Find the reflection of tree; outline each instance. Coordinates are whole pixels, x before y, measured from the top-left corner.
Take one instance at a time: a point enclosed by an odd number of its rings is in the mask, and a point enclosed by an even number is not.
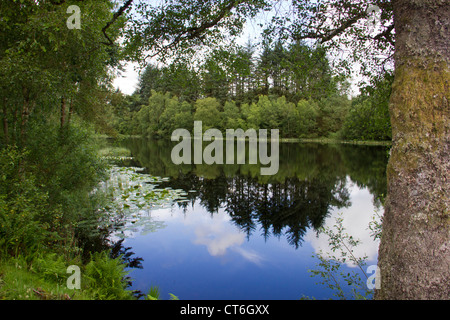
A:
[[[357,148],[350,146],[343,146],[340,150],[342,160],[347,168],[349,177],[360,187],[367,187],[374,198],[374,203],[376,206],[380,206],[384,204],[384,198],[386,194],[387,186],[386,173],[386,169],[388,158],[388,149],[391,147],[385,147],[375,148],[367,146],[361,146]]]
[[[139,257],[133,257],[135,253],[129,250],[133,248],[123,246],[124,239],[114,242],[110,245],[111,249],[110,250],[110,255],[112,259],[120,258],[126,266],[126,268],[136,268],[141,269],[143,268],[142,264],[143,258]],[[137,298],[143,297],[145,295],[141,291],[137,290],[132,290],[133,295]],[[128,287],[132,286],[132,280],[130,276],[126,276],[125,280]]]
[[[198,180],[199,184],[190,188],[198,191],[197,198],[201,200],[201,205],[207,209],[211,213],[217,212],[217,211],[225,201],[227,192],[227,182],[224,176],[220,176],[214,179],[208,179],[200,177]]]
[[[232,220],[246,232],[249,237],[252,231],[256,229],[254,218],[254,202],[257,196],[258,196],[257,191],[253,184],[253,179],[242,176],[237,176],[231,179],[229,188],[228,189],[226,209],[227,213],[231,216]]]
[[[160,186],[189,191],[187,198],[192,202],[200,200],[201,205],[213,214],[222,206],[232,219],[248,236],[259,229],[266,239],[271,235],[279,237],[284,235],[290,244],[296,247],[301,245],[303,237],[309,228],[319,229],[332,206],[340,208],[349,205],[349,193],[347,189],[347,175],[361,187],[367,186],[375,197],[385,193],[385,170],[387,159],[382,156],[386,153],[383,148],[351,146],[342,147],[313,144],[281,144],[280,149],[280,162],[278,174],[271,176],[259,176],[259,165],[187,165],[175,166],[170,159],[172,145],[170,141],[156,143],[146,140],[136,139],[125,143],[139,163],[153,175],[170,177],[170,181]],[[180,203],[179,207],[185,207],[188,203]]]
[[[266,184],[261,184],[252,179],[241,178],[232,179],[231,184],[235,186],[228,196],[226,210],[230,215],[235,223],[250,235],[257,225],[261,225],[261,229],[265,238],[272,234],[279,237],[284,233],[289,243],[297,248],[300,244],[304,235],[309,228],[319,228],[332,205],[340,207],[348,204],[349,195],[345,187],[340,189],[335,188],[343,185],[339,183],[331,184],[317,179],[309,180],[300,180],[296,178],[287,179],[284,183]],[[246,187],[241,188],[242,184]]]
[[[143,258],[139,257],[132,257],[135,253],[131,251],[132,247],[124,247],[122,242],[126,239],[121,239],[111,244],[111,247],[110,254],[112,258],[119,258],[119,257],[123,260],[126,265],[127,268],[136,268],[141,269],[143,268],[142,264]]]

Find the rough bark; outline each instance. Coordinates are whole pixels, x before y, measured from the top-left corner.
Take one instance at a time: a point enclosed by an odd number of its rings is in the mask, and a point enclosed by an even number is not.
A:
[[[64,97],[62,97],[61,100],[60,117],[60,127],[63,128],[65,126],[66,122],[66,101]]]
[[[20,134],[20,144],[21,142],[24,146],[25,145],[27,129],[28,120],[31,113],[34,107],[34,105],[33,101],[31,101],[29,89],[25,87],[23,87],[23,97],[24,101],[23,101],[21,113]]]
[[[9,144],[9,137],[8,118],[7,105],[7,101],[6,97],[2,100],[4,100],[3,109],[3,117],[2,121],[3,125],[3,131],[5,144]]]
[[[70,124],[73,114],[74,110],[73,109],[73,99],[70,99],[69,107],[69,111],[67,120],[67,124]]]
[[[449,40],[450,5],[447,0],[393,0],[396,39],[395,58],[395,75],[390,104],[390,108],[393,136],[393,145],[387,171],[388,190],[383,221],[383,230],[379,253],[379,266],[381,270],[381,287],[375,294],[375,299],[450,299],[450,140],[449,71],[448,66],[450,55]]]

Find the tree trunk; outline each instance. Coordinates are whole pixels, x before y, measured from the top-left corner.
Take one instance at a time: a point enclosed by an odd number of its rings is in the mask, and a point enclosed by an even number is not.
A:
[[[3,132],[4,136],[5,144],[9,144],[9,133],[8,122],[7,103],[7,99],[8,98],[4,97],[3,112],[3,122],[2,120],[3,126]]]
[[[69,106],[69,111],[67,119],[67,124],[69,125],[71,121],[73,114],[73,99],[70,99]]]
[[[387,171],[388,187],[379,256],[379,266],[381,270],[381,288],[375,292],[375,299],[450,299],[450,151],[449,62],[450,53],[449,43],[450,3],[446,0],[393,0],[396,39],[395,58],[395,76],[390,103],[393,143]]]
[[[60,118],[60,125],[61,129],[64,128],[66,121],[66,101],[64,97],[62,97],[61,100]]]
[[[12,124],[11,142],[13,146],[14,144],[15,146],[17,138],[17,134],[18,118],[19,108],[15,108],[13,113]]]
[[[34,104],[32,101],[31,102],[29,89],[25,87],[23,87],[23,98],[24,100],[22,105],[20,129],[20,143],[25,146],[26,141],[26,137],[29,114],[30,115],[32,111],[33,107],[34,109]]]

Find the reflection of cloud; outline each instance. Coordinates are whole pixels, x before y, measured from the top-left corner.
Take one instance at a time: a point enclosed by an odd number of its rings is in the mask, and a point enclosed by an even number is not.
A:
[[[209,253],[213,256],[222,256],[226,254],[229,249],[239,254],[246,260],[259,265],[262,259],[258,253],[241,247],[245,240],[245,234],[237,229],[231,222],[230,216],[225,212],[220,210],[212,216],[208,213],[202,214],[196,210],[185,217],[184,223],[194,226],[194,233],[196,237],[192,242],[196,244],[205,245]]]
[[[195,244],[201,244],[206,246],[210,254],[214,256],[220,256],[225,254],[228,248],[241,245],[244,241],[245,235],[241,233],[229,233],[224,230],[220,230],[217,225],[202,225],[195,229],[195,233],[197,237],[194,241]]]
[[[372,196],[367,189],[360,189],[356,186],[350,187],[352,205],[347,208],[336,209],[332,211],[330,216],[325,221],[324,226],[333,229],[339,213],[342,213],[344,232],[351,236],[356,240],[360,240],[360,244],[354,248],[353,253],[358,259],[367,256],[367,261],[372,261],[376,260],[378,252],[379,241],[374,241],[368,228],[376,209],[372,202]],[[316,231],[309,230],[304,239],[309,242],[313,247],[317,254],[322,250],[323,254],[330,252],[329,240],[327,235],[323,234],[316,235]],[[348,260],[347,265],[351,267],[356,266]],[[331,254],[337,255],[338,250]]]
[[[262,258],[258,253],[252,250],[248,250],[241,247],[235,247],[234,250],[235,251],[239,253],[243,257],[247,260],[258,265],[260,265],[263,259]]]

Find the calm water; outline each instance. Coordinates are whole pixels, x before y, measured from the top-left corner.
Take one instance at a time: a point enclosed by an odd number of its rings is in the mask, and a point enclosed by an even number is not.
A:
[[[382,199],[386,191],[385,172],[387,161],[387,147],[286,143],[280,145],[280,166],[277,176],[260,176],[260,165],[174,165],[171,160],[172,142],[131,139],[119,143],[131,151],[133,159],[125,165],[144,168],[144,172],[167,179],[159,183],[158,188],[182,189],[187,192],[186,200],[164,208],[156,208],[147,212],[156,226],[149,231],[138,227],[125,234],[124,247],[130,247],[135,255],[142,258],[142,269],[130,269],[130,275],[134,280],[132,288],[147,293],[151,286],[159,286],[162,299],[168,299],[171,292],[181,299],[298,299],[304,296],[319,299],[333,298],[333,292],[317,283],[324,280],[313,276],[308,270],[317,269],[318,259],[312,256],[321,250],[329,252],[328,238],[323,234],[318,235],[316,230],[322,226],[334,226],[337,215],[342,214],[344,227],[349,234],[362,241],[355,251],[358,256],[368,256],[368,265],[376,264],[378,243],[372,239],[368,225],[376,212],[382,213]],[[356,267],[348,264],[347,269],[357,271]]]

